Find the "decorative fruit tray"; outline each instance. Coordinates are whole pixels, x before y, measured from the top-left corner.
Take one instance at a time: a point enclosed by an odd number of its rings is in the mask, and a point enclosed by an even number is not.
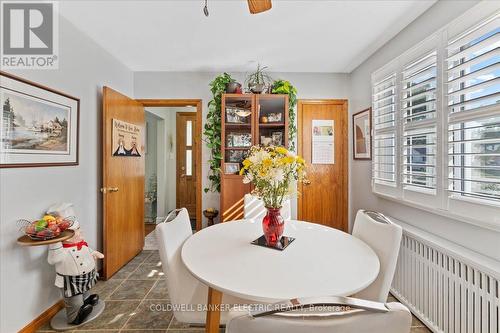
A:
[[[62,242],[73,237],[75,232],[73,230],[69,229],[60,233],[60,235],[54,238],[46,240],[36,240],[31,238],[27,235],[22,236],[17,239],[17,243],[20,245],[27,246],[36,246],[47,245],[58,242]]]
[[[76,219],[74,216],[66,217],[55,217],[51,215],[45,215],[42,219],[31,221],[22,219],[17,221],[18,225],[23,233],[31,239],[35,241],[42,241],[47,240],[54,239],[60,236],[64,231],[68,229],[72,226]]]

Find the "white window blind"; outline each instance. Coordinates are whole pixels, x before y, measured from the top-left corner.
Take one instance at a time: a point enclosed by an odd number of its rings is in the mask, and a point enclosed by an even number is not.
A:
[[[403,175],[402,180],[405,189],[410,189],[414,187],[426,188],[432,190],[436,190],[436,131],[435,127],[405,131],[403,137],[404,158],[403,163]]]
[[[437,83],[436,79],[437,75],[437,55],[435,50],[407,65],[403,70],[402,103],[402,114],[405,125],[409,125],[412,123],[429,119],[434,119],[436,116],[436,87]]]
[[[404,189],[418,189],[425,188],[435,193],[436,185],[436,155],[437,151],[436,140],[437,81],[437,52],[434,50],[416,59],[408,64],[402,69],[401,106],[401,115],[403,131],[402,140],[403,153],[402,166],[402,181]]]
[[[457,195],[487,199],[500,200],[500,116],[461,122],[450,125],[449,130],[449,191]]]
[[[395,145],[396,141],[394,133],[390,133],[386,134],[376,134],[374,138],[374,160],[375,158],[373,173],[373,177],[375,182],[383,184],[395,186],[396,174],[395,165],[396,167],[395,154],[396,147]]]
[[[496,16],[469,30],[455,38],[450,40],[447,49],[448,55],[447,64],[448,110],[451,115],[460,112],[473,112],[489,106],[497,104],[500,98],[500,84],[499,80],[500,74],[500,32],[499,15]]]
[[[373,178],[376,183],[393,186],[396,186],[396,121],[395,117],[396,107],[396,74],[393,73],[374,83],[373,84],[372,98],[374,127]]]
[[[457,36],[448,40],[445,78],[447,81],[448,133],[448,145],[449,191],[451,197],[472,197],[478,199],[500,201],[500,28],[499,13],[489,19]]]

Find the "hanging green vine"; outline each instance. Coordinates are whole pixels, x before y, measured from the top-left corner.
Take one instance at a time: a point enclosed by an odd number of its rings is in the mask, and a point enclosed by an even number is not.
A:
[[[213,97],[208,103],[208,112],[203,134],[204,134],[207,146],[211,151],[211,158],[208,160],[210,168],[208,177],[211,185],[203,190],[205,191],[220,192],[221,170],[220,168],[222,159],[221,148],[221,104],[222,94],[225,92],[226,84],[235,81],[228,73],[224,73],[216,77],[216,78],[209,84]]]
[[[295,145],[294,141],[297,130],[296,128],[295,121],[296,116],[295,112],[295,108],[297,101],[297,91],[295,87],[291,85],[290,81],[282,80],[277,80],[273,82],[271,92],[274,94],[285,94],[289,95],[289,127],[288,134],[289,150],[295,151]]]

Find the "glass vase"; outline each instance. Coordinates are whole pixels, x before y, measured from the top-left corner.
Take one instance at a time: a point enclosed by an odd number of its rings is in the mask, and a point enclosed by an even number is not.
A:
[[[266,207],[268,213],[264,217],[262,221],[262,226],[267,245],[270,246],[275,247],[281,239],[283,234],[284,228],[284,220],[280,212],[280,208],[276,208]]]

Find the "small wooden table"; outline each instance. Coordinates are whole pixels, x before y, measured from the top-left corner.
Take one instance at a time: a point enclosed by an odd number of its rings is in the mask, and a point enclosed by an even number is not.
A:
[[[243,220],[217,224],[196,233],[184,243],[181,254],[183,262],[189,271],[198,279],[209,286],[208,305],[221,304],[222,292],[254,302],[270,303],[292,299],[298,297],[339,296],[352,295],[370,285],[377,277],[380,264],[377,256],[367,244],[347,233],[322,225],[298,221],[286,221],[284,235],[297,238],[285,250],[280,251],[250,244],[262,234],[261,221]],[[212,309],[221,307],[210,306],[207,313],[206,332],[218,332],[220,321],[220,312]]]

